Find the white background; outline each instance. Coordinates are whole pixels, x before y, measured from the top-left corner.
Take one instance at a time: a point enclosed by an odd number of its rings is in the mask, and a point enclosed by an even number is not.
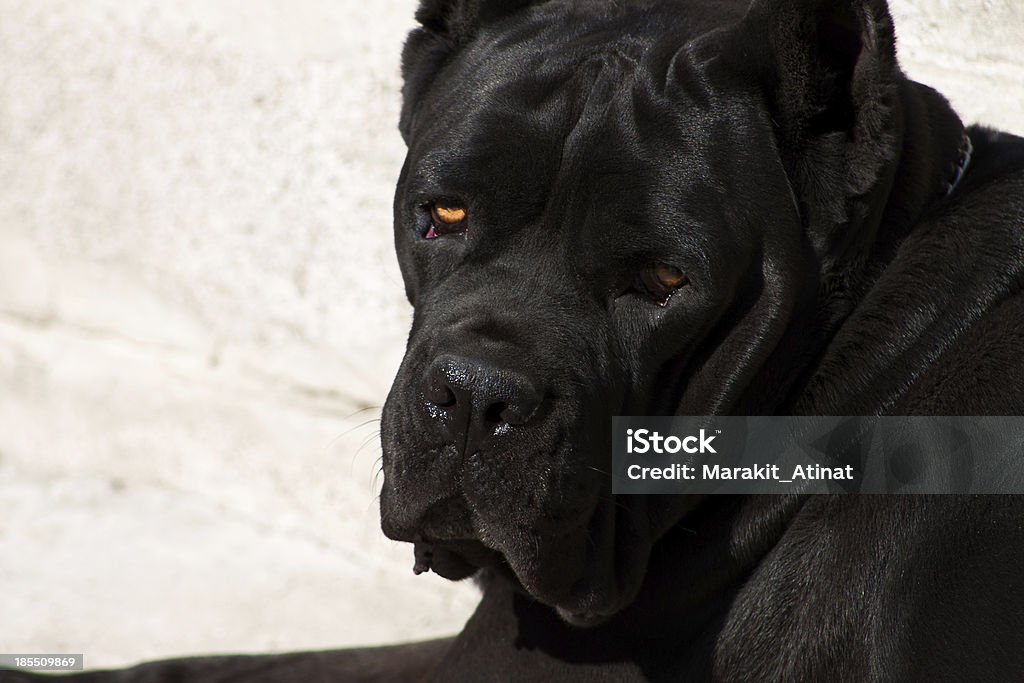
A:
[[[411,549],[387,542],[377,529],[376,417],[402,352],[409,316],[391,246],[390,198],[404,149],[396,132],[399,48],[412,20],[414,1],[298,0],[0,0],[0,652],[85,652],[90,667],[186,653],[285,650],[386,642],[457,632],[476,602],[473,588],[411,573]],[[914,76],[944,91],[967,121],[981,120],[1024,134],[1024,5],[1015,1],[899,0],[894,6],[904,67]]]

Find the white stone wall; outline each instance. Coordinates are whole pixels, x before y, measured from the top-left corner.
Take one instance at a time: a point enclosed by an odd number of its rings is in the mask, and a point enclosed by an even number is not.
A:
[[[383,642],[455,632],[476,602],[473,588],[411,573],[411,550],[385,541],[377,528],[377,415],[402,352],[409,317],[391,247],[390,199],[404,149],[396,132],[399,46],[411,23],[414,0],[177,0],[0,0],[0,591],[0,652],[84,652],[93,667],[185,653],[300,649]],[[966,117],[1024,133],[1024,5],[1012,0],[899,0],[894,7],[907,71],[945,92]]]

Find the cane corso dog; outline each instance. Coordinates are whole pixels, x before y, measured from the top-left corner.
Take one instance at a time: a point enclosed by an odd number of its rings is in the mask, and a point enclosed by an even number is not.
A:
[[[964,125],[940,94],[905,77],[896,61],[893,25],[884,0],[424,0],[404,50],[401,131],[409,149],[394,201],[394,237],[414,320],[406,354],[383,412],[382,527],[388,537],[413,544],[415,570],[479,582],[484,598],[463,632],[455,638],[393,648],[277,657],[177,661],[95,676],[96,680],[297,681],[1024,681],[1024,498],[1009,496],[612,496],[608,440],[612,415],[1012,415],[1024,412],[1024,139]]]

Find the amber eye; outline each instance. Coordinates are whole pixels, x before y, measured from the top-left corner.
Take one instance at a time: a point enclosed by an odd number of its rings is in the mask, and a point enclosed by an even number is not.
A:
[[[428,240],[443,235],[460,233],[466,231],[468,214],[466,208],[456,205],[436,203],[430,207],[431,224],[425,236]]]
[[[674,292],[688,283],[688,278],[682,270],[674,266],[663,263],[655,263],[643,269],[640,274],[638,288],[662,306],[666,305],[668,300]]]

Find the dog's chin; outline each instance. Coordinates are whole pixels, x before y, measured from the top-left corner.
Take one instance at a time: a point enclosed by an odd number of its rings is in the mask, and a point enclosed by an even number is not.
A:
[[[624,592],[619,577],[615,576],[613,539],[607,539],[604,544],[595,539],[591,529],[584,526],[565,534],[548,538],[531,535],[513,540],[514,536],[496,532],[482,534],[489,540],[485,543],[478,540],[419,541],[414,543],[415,573],[431,571],[449,580],[460,581],[475,575],[482,570],[503,577],[532,598],[552,608],[568,624],[583,628],[598,626],[611,618],[628,604],[632,593],[627,580]]]
[[[584,628],[595,627],[611,619],[631,603],[639,589],[647,563],[633,557],[619,557],[621,547],[637,547],[630,542],[620,547],[613,536],[596,534],[592,524],[557,537],[535,538],[528,544],[502,544],[500,571],[524,592],[537,601],[550,607],[568,624]]]
[[[582,628],[590,628],[598,626],[613,618],[631,602],[634,591],[628,586],[617,586],[611,574],[611,570],[594,574],[588,571],[577,578],[568,591],[553,591],[549,589],[551,583],[547,577],[516,573],[516,579],[524,591],[536,600],[553,608],[560,618],[570,625]]]

